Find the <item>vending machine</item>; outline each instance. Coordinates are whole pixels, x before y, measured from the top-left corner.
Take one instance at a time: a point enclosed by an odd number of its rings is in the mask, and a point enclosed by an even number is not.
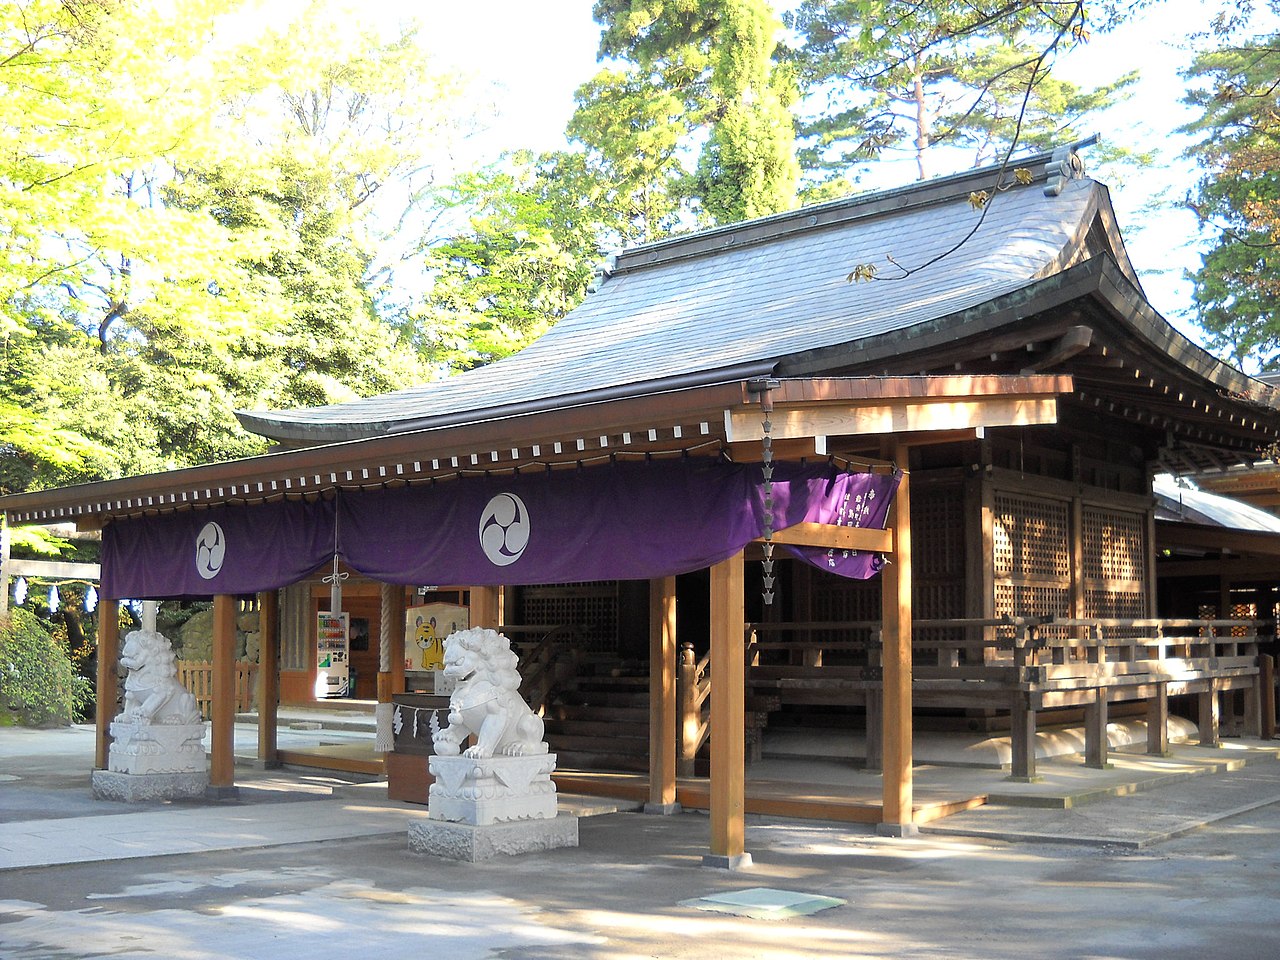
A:
[[[319,612],[317,623],[317,653],[318,675],[316,686],[316,697],[348,697],[350,672],[349,629],[349,615],[345,613]]]

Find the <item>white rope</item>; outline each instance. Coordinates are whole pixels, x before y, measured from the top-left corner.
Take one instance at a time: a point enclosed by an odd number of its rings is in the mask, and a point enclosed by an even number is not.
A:
[[[391,613],[396,590],[401,588],[391,584],[381,583],[381,612],[379,654],[379,666],[380,674],[389,674],[391,670],[391,650],[393,630],[397,625],[392,623]],[[393,715],[393,706],[391,702],[381,702],[381,698],[375,709],[376,732],[375,737],[375,751],[381,753],[391,752],[394,748],[394,738],[392,725]],[[379,690],[385,690],[390,685],[379,682]]]

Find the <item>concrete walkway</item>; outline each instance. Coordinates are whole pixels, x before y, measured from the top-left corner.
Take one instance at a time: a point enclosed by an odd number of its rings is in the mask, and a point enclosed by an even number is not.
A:
[[[320,771],[236,769],[239,800],[134,805],[94,801],[88,791],[94,735],[88,726],[55,731],[3,730],[0,739],[0,870],[51,864],[79,863],[216,850],[230,850],[406,833],[410,823],[427,815],[424,807],[387,801],[385,782],[362,783]],[[1280,742],[1229,740],[1216,749],[1176,743],[1170,757],[1156,758],[1133,752],[1115,752],[1109,770],[1087,769],[1077,757],[1060,757],[1040,762],[1038,783],[1011,783],[998,768],[923,763],[914,770],[918,792],[988,795],[987,805],[923,825],[922,833],[1001,840],[1142,848],[1237,814],[1280,802]],[[818,783],[854,792],[878,789],[879,776],[840,758],[770,758],[751,764],[749,777],[776,783]],[[640,804],[563,795],[562,808],[586,817],[637,808]],[[365,735],[308,729],[286,735],[302,743]],[[237,754],[251,757],[256,729],[250,724],[237,724]],[[70,829],[65,820],[93,819]]]
[[[1280,768],[1271,745],[1231,740],[1218,751],[1179,745],[1173,758],[1118,757],[1112,770],[1087,770],[1073,757],[1043,763],[1041,784],[1007,784],[998,770],[928,764],[916,770],[920,780],[982,781],[1001,802],[931,824],[917,838],[883,838],[867,826],[749,816],[745,840],[754,868],[733,874],[700,866],[710,832],[706,815],[601,815],[580,822],[581,847],[473,865],[416,855],[407,850],[407,825],[426,811],[385,801],[380,783],[354,783],[318,771],[237,769],[240,800],[144,806],[97,802],[88,796],[93,736],[86,727],[57,731],[0,731],[0,957],[220,960],[346,960],[355,952],[371,956],[438,954],[456,960],[621,960],[625,958],[814,960],[977,960],[1128,958],[1135,960],[1274,960],[1280,953]],[[760,765],[781,778],[795,765],[850,785],[874,775],[837,761],[773,759]],[[820,913],[759,910],[759,903],[820,903]],[[255,729],[238,726],[238,752],[251,753]]]

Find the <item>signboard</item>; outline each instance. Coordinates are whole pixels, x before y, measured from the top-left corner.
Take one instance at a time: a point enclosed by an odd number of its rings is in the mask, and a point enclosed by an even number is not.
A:
[[[319,674],[316,686],[316,697],[348,697],[349,681],[349,615],[345,613],[318,612],[317,617],[317,662]]]
[[[444,603],[431,603],[407,608],[406,613],[406,641],[405,646],[406,670],[431,672],[434,676],[434,694],[443,695],[450,692],[445,686],[441,672],[444,664],[444,640],[453,633],[470,628],[469,607]]]

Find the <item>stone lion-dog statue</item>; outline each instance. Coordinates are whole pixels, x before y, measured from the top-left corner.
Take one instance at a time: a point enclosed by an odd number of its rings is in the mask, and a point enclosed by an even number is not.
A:
[[[130,672],[126,678],[123,710],[120,719],[133,722],[170,725],[200,723],[202,718],[195,697],[178,682],[175,658],[169,640],[157,632],[139,630],[128,633],[118,661]]]
[[[444,675],[457,681],[451,696],[447,727],[440,729],[432,716],[434,752],[440,756],[464,756],[475,759],[497,756],[518,756],[548,753],[548,746],[543,740],[544,724],[519,695],[520,676],[517,669],[518,659],[511,650],[509,639],[490,628],[475,628],[451,634],[444,642]],[[461,745],[473,734],[476,738],[475,744],[463,750]]]

